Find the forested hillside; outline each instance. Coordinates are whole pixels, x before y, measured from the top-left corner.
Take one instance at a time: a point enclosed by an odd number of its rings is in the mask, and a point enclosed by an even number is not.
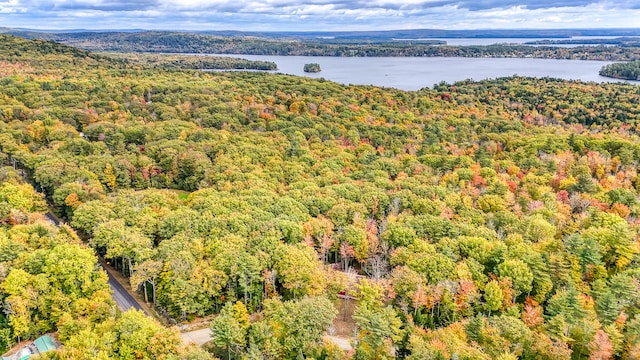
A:
[[[544,43],[539,46],[508,44],[457,46],[447,46],[445,41],[425,38],[430,36],[413,35],[400,32],[396,38],[389,35],[381,37],[374,32],[360,32],[340,34],[306,33],[259,33],[226,32],[210,34],[162,31],[127,32],[101,32],[44,33],[16,31],[17,36],[33,37],[56,41],[88,50],[99,51],[165,53],[225,54],[277,55],[287,56],[398,57],[471,57],[565,59],[615,61],[630,61],[640,59],[640,48],[637,41],[628,41],[621,37],[614,46],[607,46],[608,42],[599,39],[602,43],[598,46],[559,47]],[[523,36],[532,37],[515,31],[513,37]],[[490,37],[491,31],[487,31],[482,37]],[[496,36],[500,39],[506,35]],[[479,35],[468,35],[473,38]]]
[[[447,46],[444,42],[436,40],[400,41],[386,40],[315,38],[311,39],[271,38],[244,36],[218,36],[173,32],[137,32],[135,33],[74,33],[57,35],[56,40],[75,46],[97,51],[143,52],[226,54],[280,55],[289,56],[349,56],[368,57],[375,56],[468,57],[526,57],[556,59],[607,60],[626,61],[640,59],[640,49],[637,43],[626,46],[590,46],[568,47],[513,45],[463,46]]]
[[[11,341],[58,329],[63,344],[62,359],[102,350],[102,358],[129,359],[132,349],[118,342],[134,339],[127,326],[141,326],[145,330],[137,358],[206,358],[175,346],[172,330],[159,330],[136,312],[114,317],[101,272],[83,271],[83,277],[94,276],[93,287],[81,286],[67,271],[48,276],[62,234],[77,233],[96,251],[112,261],[162,314],[178,323],[214,313],[212,353],[222,358],[273,359],[391,359],[632,359],[640,357],[640,275],[638,225],[640,87],[627,84],[601,84],[516,77],[489,81],[442,84],[416,92],[353,86],[300,77],[247,72],[213,73],[142,66],[45,43],[0,36],[0,47],[21,48],[20,52],[0,51],[0,146],[2,160],[21,168],[71,226],[59,229],[34,225],[14,212],[16,202],[0,189],[0,206],[6,240],[0,234],[0,246],[22,254],[0,251],[0,297],[4,304],[20,301],[22,313],[6,309],[0,317],[3,337]],[[353,353],[345,353],[323,337],[337,318],[356,324]],[[25,184],[29,201],[19,200],[24,213],[43,211],[43,199]],[[76,250],[81,261],[95,263],[92,252],[74,236],[64,235]],[[74,302],[64,300],[73,293],[86,312],[60,309]],[[18,283],[18,276],[59,280]],[[47,296],[39,300],[38,286],[47,287]],[[354,299],[355,312],[341,298]]]

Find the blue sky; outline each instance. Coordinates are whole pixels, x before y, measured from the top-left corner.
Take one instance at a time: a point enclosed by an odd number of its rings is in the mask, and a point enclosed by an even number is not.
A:
[[[158,0],[73,0],[51,1],[29,0],[0,0],[0,26],[42,29],[136,29],[193,30],[233,30],[314,31],[416,29],[435,28],[440,29],[553,28],[640,28],[640,0],[407,0],[308,0],[304,1],[286,0],[188,0],[180,1]]]

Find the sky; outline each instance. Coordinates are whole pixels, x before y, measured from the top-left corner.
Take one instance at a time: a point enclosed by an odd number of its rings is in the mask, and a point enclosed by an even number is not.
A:
[[[52,1],[30,0],[0,0],[0,26],[39,29],[138,29],[161,30],[234,30],[257,31],[325,31],[423,29],[511,29],[574,28],[640,28],[640,0],[308,0],[304,1],[288,0],[173,0],[72,0]]]

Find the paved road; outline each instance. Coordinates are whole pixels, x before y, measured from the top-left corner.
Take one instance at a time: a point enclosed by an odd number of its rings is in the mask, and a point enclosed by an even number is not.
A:
[[[150,316],[131,295],[115,278],[108,267],[104,263],[104,259],[100,258],[99,259],[100,266],[104,269],[108,276],[108,283],[112,291],[112,297],[122,312],[132,308],[137,310],[141,310],[145,315]],[[211,333],[210,329],[207,328],[203,329],[180,333],[184,344],[194,343],[201,345],[211,340]],[[343,350],[348,351],[353,349],[348,339],[326,335],[330,339]],[[45,213],[47,219],[57,226],[61,225],[59,221],[52,213]]]
[[[120,283],[113,276],[108,268],[104,263],[101,258],[99,262],[102,268],[104,269],[108,276],[108,283],[112,291],[112,297],[118,306],[122,311],[125,311],[132,308],[138,310],[142,310],[147,316],[149,315],[140,305]],[[47,212],[45,215],[48,220],[52,222],[56,226],[60,226],[60,222],[58,218],[50,212]]]
[[[56,226],[60,226],[60,222],[57,217],[50,212],[47,212],[45,215],[46,218]]]
[[[132,308],[134,309],[143,311],[147,315],[149,315],[140,305],[114,277],[109,269],[100,260],[100,266],[104,269],[108,276],[108,282],[111,288],[112,292],[112,297],[122,311],[125,311]]]

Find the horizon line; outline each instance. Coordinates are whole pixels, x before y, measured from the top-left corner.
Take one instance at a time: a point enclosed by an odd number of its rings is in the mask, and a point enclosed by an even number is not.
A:
[[[229,32],[252,33],[354,33],[366,33],[375,32],[382,33],[387,32],[410,31],[432,31],[455,32],[488,31],[530,31],[534,32],[553,31],[624,31],[633,30],[640,31],[640,27],[594,27],[548,28],[485,28],[463,29],[429,28],[414,28],[406,29],[400,28],[396,29],[378,30],[373,29],[369,30],[249,30],[227,29],[190,29],[186,28],[176,29],[127,28],[61,28],[57,29],[47,28],[17,27],[0,26],[0,29],[40,32],[57,32],[61,31],[70,32],[101,32],[99,31],[122,32],[180,32],[184,31],[193,32]]]

